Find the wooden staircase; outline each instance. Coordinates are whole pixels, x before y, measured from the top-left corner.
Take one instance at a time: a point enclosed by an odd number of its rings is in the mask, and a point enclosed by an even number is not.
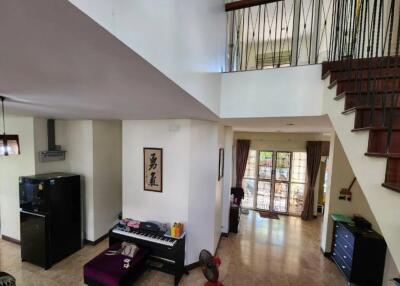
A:
[[[322,78],[324,79],[330,76],[330,82],[329,89],[336,88],[336,95],[335,100],[345,100],[345,109],[342,116],[355,112],[355,119],[353,132],[369,132],[369,136],[368,149],[365,154],[367,156],[387,158],[387,162],[385,180],[382,186],[400,193],[400,57],[395,57],[379,57],[367,59],[357,59],[336,61],[323,63],[322,70]]]

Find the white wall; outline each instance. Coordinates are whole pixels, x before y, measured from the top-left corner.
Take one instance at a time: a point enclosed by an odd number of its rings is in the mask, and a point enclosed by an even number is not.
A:
[[[219,138],[222,140],[219,133],[220,129],[217,124],[209,122],[196,120],[191,121],[190,155],[189,210],[188,241],[187,262],[189,264],[198,261],[198,256],[202,248],[208,249],[213,254],[216,249],[221,231],[221,209],[222,181],[218,182],[218,154],[220,146]]]
[[[0,156],[0,206],[1,234],[18,240],[20,239],[19,218],[19,182],[18,178],[21,176],[31,175],[35,173],[34,142],[34,120],[30,117],[14,117],[6,116],[6,132],[9,134],[19,134],[21,155],[4,157],[5,156]]]
[[[222,219],[223,213],[222,215],[223,207],[223,194],[225,187],[225,181],[223,176],[219,181],[217,175],[217,183],[215,195],[216,195],[215,200],[215,228],[214,237],[215,247],[218,244],[222,230]],[[224,149],[224,157],[225,155],[225,127],[222,125],[218,125],[217,129],[218,145],[218,157],[219,155],[219,149]],[[218,159],[217,170],[217,174],[218,176],[219,161]],[[222,163],[225,164],[225,158]],[[212,168],[209,169],[212,171]],[[224,174],[225,177],[225,171]],[[224,168],[225,170],[225,165]]]
[[[92,121],[88,120],[55,120],[56,145],[61,145],[63,150],[67,151],[65,160],[52,162],[40,162],[38,155],[40,151],[44,151],[48,149],[47,132],[47,119],[41,118],[34,118],[35,154],[35,174],[39,174],[53,172],[67,172],[77,174],[81,176],[81,187],[83,223],[83,235],[87,240],[94,241],[96,238],[94,231],[94,223],[95,219],[94,208],[93,179],[93,130]]]
[[[136,121],[123,121],[123,216],[143,220],[157,220],[163,222],[171,223],[178,221],[184,222],[187,233],[186,265],[198,261],[198,254],[202,248],[206,248],[213,252],[221,231],[222,182],[217,183],[218,169],[218,152],[219,146],[224,146],[223,136],[218,136],[223,129],[215,123],[205,121],[193,120],[140,120]],[[163,193],[143,191],[143,147],[154,147],[163,148]]]
[[[222,118],[265,117],[317,116],[322,114],[323,81],[321,81],[321,65],[310,65],[296,67],[229,73],[222,74],[221,103],[220,115]]]
[[[158,220],[164,222],[171,222],[180,221],[187,224],[188,218],[188,197],[189,177],[190,171],[188,167],[190,158],[190,147],[189,143],[190,135],[190,120],[168,120],[166,121],[150,120],[148,121],[123,121],[123,216],[143,220]],[[143,190],[143,147],[152,147],[163,148],[163,192],[159,193],[146,191]]]
[[[93,125],[91,120],[83,120],[81,121],[69,121],[66,125],[64,132],[67,134],[65,143],[62,143],[63,147],[67,152],[66,157],[69,164],[69,172],[77,174],[81,176],[81,193],[83,208],[83,216],[84,236],[87,240],[94,241],[96,238],[94,232],[94,222],[96,218],[94,214],[93,164]],[[56,121],[56,127],[57,125],[59,121]]]
[[[224,176],[224,183],[222,201],[222,233],[229,233],[229,223],[230,201],[230,196],[232,184],[233,159],[233,144],[234,146],[233,137],[233,131],[231,127],[225,127],[225,160],[224,167],[225,165]]]
[[[330,135],[323,133],[285,133],[263,132],[234,132],[234,143],[239,139],[247,139],[251,141],[250,149],[259,150],[284,151],[305,151],[306,147],[307,141],[330,141]]]
[[[27,117],[6,117],[8,132],[20,135],[21,156],[0,157],[0,200],[1,208],[2,234],[16,239],[20,239],[19,228],[19,205],[18,176],[24,176],[57,171],[75,173],[81,175],[81,183],[83,218],[83,235],[87,240],[94,241],[106,233],[120,210],[122,189],[121,184],[121,158],[122,154],[121,137],[121,128],[120,123],[116,122],[81,120],[56,120],[55,126],[56,132],[56,143],[62,145],[63,150],[67,151],[65,160],[54,162],[40,162],[38,156],[39,151],[47,150],[47,119]],[[109,155],[110,145],[113,145],[113,154]]]
[[[106,234],[118,218],[118,214],[122,211],[122,123],[119,121],[93,121],[93,167],[94,211],[94,236],[96,239]]]
[[[110,32],[190,94],[218,115],[219,110],[220,92],[220,72],[224,69],[225,59],[226,19],[223,1],[207,0],[200,1],[194,0],[148,1],[76,0],[69,0]]]
[[[53,162],[40,162],[38,156],[39,151],[47,150],[47,123],[45,118],[34,118],[35,134],[35,156],[36,174],[57,171],[75,173],[81,175],[81,185],[83,209],[83,219],[84,231],[83,235],[87,240],[94,241],[106,234],[116,220],[121,209],[122,199],[122,129],[120,121],[63,120],[55,120],[56,144],[61,145],[63,150],[67,151],[65,160]]]

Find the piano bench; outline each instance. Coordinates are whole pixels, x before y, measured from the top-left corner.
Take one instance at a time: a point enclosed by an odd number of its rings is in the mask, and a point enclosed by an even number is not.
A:
[[[121,254],[115,255],[105,255],[106,252],[120,249],[121,245],[122,244],[118,243],[113,245],[109,248],[84,265],[84,283],[90,286],[131,286],[136,279],[147,269],[146,262],[149,252],[146,248],[139,248],[139,249],[133,258]],[[124,259],[132,259],[129,263],[130,267],[126,268],[124,266]]]

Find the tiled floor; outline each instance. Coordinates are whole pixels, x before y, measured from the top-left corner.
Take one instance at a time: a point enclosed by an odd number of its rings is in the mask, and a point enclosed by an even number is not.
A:
[[[345,286],[345,282],[335,265],[322,255],[319,248],[320,226],[320,221],[304,222],[295,217],[280,216],[280,220],[261,219],[258,213],[250,212],[247,216],[243,215],[239,234],[230,236],[221,240],[218,254],[222,260],[220,274],[225,286],[249,286],[253,285],[272,286]],[[107,240],[96,246],[86,246],[80,251],[69,257],[46,271],[27,263],[20,263],[20,247],[0,239],[0,271],[7,271],[16,277],[18,286],[27,285],[43,286],[48,285],[83,285],[82,268],[83,264],[107,247]],[[143,275],[136,285],[173,285],[173,280],[171,276],[153,271]],[[204,285],[205,280],[200,270],[196,269],[191,271],[189,276],[184,277],[180,285],[191,286]]]

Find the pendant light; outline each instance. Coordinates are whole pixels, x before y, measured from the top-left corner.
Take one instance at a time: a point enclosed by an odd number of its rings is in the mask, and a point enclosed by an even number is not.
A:
[[[0,96],[1,104],[2,115],[3,129],[3,134],[0,136],[2,143],[0,146],[0,157],[1,155],[5,156],[14,155],[20,154],[19,141],[19,136],[17,135],[6,135],[5,118],[4,104],[5,98],[4,96]]]
[[[4,106],[4,102],[5,98],[2,96],[0,96],[2,109],[2,114],[3,128],[3,132],[2,139],[3,143],[1,147],[0,154],[5,154],[3,155],[8,156],[8,148],[6,136],[5,129],[5,117]]]

